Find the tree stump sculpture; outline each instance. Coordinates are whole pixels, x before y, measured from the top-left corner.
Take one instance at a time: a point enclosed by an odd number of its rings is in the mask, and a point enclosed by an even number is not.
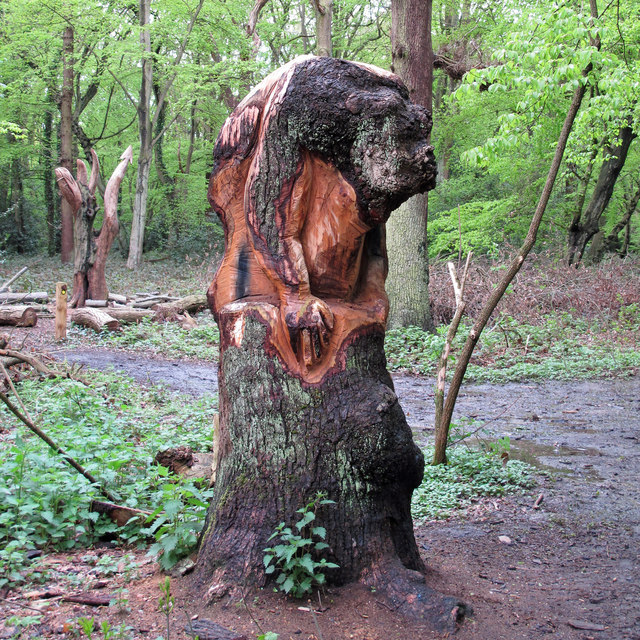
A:
[[[91,150],[93,162],[90,181],[88,175],[86,164],[81,160],[77,159],[77,181],[66,168],[59,168],[55,170],[57,182],[62,196],[70,205],[73,211],[74,227],[74,269],[73,294],[69,303],[69,307],[83,307],[86,299],[107,300],[108,292],[105,274],[106,260],[119,228],[117,209],[118,192],[127,167],[132,161],[132,148],[130,145],[120,158],[120,162],[114,171],[105,188],[103,225],[99,231],[93,231],[93,226],[98,209],[95,194],[99,169],[99,163],[95,151]]]
[[[387,270],[384,225],[391,211],[413,194],[434,188],[436,169],[432,148],[427,142],[432,116],[424,109],[409,102],[407,90],[396,76],[375,67],[333,59],[300,57],[267,77],[237,108],[224,125],[215,146],[209,197],[225,228],[226,253],[207,295],[221,332],[220,417],[217,446],[215,492],[201,540],[194,582],[212,600],[244,584],[265,585],[263,558],[269,536],[280,522],[296,523],[296,511],[320,490],[337,503],[318,514],[318,523],[326,528],[329,547],[323,556],[340,566],[327,573],[327,581],[338,585],[358,580],[383,592],[400,609],[431,620],[436,627],[451,628],[464,611],[462,603],[435,593],[424,584],[424,566],[415,543],[410,508],[411,493],[421,482],[424,462],[396,398],[386,364],[383,345],[388,303],[383,286]]]

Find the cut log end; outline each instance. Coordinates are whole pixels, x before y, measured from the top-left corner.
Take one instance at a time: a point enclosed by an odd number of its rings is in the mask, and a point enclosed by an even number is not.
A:
[[[36,327],[38,317],[37,312],[33,307],[23,306],[17,306],[13,307],[0,307],[0,325],[5,325],[21,327]]]

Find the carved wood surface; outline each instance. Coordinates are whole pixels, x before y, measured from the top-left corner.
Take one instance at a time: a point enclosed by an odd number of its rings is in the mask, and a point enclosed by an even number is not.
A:
[[[383,345],[388,303],[384,288],[387,266],[384,224],[392,210],[412,195],[435,186],[435,160],[427,139],[432,124],[429,112],[409,102],[407,90],[395,75],[366,65],[310,56],[298,58],[267,77],[235,110],[222,128],[215,149],[208,198],[225,226],[226,251],[207,298],[220,326],[221,348],[219,376],[220,420],[214,436],[215,485],[192,582],[196,596],[214,600],[243,586],[263,586],[268,578],[261,559],[278,522],[296,523],[299,508],[320,490],[335,502],[318,516],[317,524],[326,528],[328,547],[322,555],[339,566],[327,573],[327,581],[336,585],[357,580],[376,588],[394,610],[431,621],[434,628],[451,632],[464,605],[453,598],[441,597],[423,583],[424,566],[414,536],[410,510],[411,494],[421,481],[424,459],[412,436],[388,375]]]
[[[105,190],[103,224],[99,232],[92,231],[97,211],[95,192],[99,170],[99,163],[96,153],[92,150],[93,165],[90,180],[85,163],[81,159],[77,159],[77,179],[65,168],[61,167],[54,170],[63,199],[70,204],[73,211],[74,227],[74,270],[73,293],[69,307],[82,307],[86,299],[107,300],[108,292],[105,275],[106,261],[109,251],[118,232],[117,201],[119,189],[127,167],[132,161],[132,149],[130,145],[122,155],[119,163],[108,182]]]
[[[383,225],[391,211],[411,195],[434,187],[436,170],[433,152],[427,140],[432,123],[429,112],[409,102],[407,90],[395,75],[374,67],[326,58],[302,56],[267,77],[236,109],[221,130],[214,153],[214,167],[210,181],[209,200],[223,222],[227,246],[225,255],[209,292],[210,305],[217,315],[225,305],[242,300],[265,301],[279,309],[273,320],[273,343],[287,368],[310,382],[318,382],[336,363],[351,334],[374,325],[384,326],[389,305],[384,290],[387,265]]]

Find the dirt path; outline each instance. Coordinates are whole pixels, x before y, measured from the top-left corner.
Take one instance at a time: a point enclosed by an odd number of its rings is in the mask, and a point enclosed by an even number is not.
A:
[[[559,638],[576,639],[600,638],[608,640],[640,639],[640,496],[637,483],[640,476],[640,377],[627,379],[577,382],[465,386],[458,403],[455,421],[471,418],[484,422],[489,437],[511,437],[511,456],[521,457],[551,472],[531,494],[505,500],[488,501],[465,517],[419,526],[415,532],[432,572],[429,582],[443,591],[461,596],[473,605],[476,614],[459,631],[459,640]],[[66,353],[66,359],[100,369],[113,366],[144,382],[162,383],[174,389],[199,395],[217,390],[215,366],[152,359],[121,352],[77,349]],[[433,381],[397,374],[393,377],[400,400],[418,441],[426,441],[432,421]],[[539,493],[545,496],[539,510],[531,507]],[[499,536],[508,536],[512,544],[500,543]],[[386,638],[409,637],[400,631]],[[329,638],[351,637],[328,633]],[[374,632],[362,637],[378,638]],[[339,625],[352,624],[341,618]]]

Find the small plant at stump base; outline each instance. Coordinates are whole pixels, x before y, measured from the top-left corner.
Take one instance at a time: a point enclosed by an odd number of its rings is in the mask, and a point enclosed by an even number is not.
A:
[[[158,609],[160,612],[165,614],[166,618],[167,631],[166,640],[170,640],[170,616],[174,608],[175,602],[174,597],[171,595],[170,578],[166,577],[164,582],[160,586],[162,594],[158,601]]]
[[[276,581],[280,590],[299,599],[311,591],[313,587],[323,585],[326,579],[324,573],[325,569],[338,568],[337,564],[330,562],[323,558],[318,561],[313,559],[312,552],[322,551],[330,546],[325,542],[326,528],[318,526],[310,527],[316,516],[315,507],[335,503],[334,501],[326,499],[326,494],[319,491],[308,504],[295,512],[301,514],[301,518],[294,526],[296,534],[291,527],[286,527],[284,522],[279,523],[269,540],[280,537],[281,543],[265,549],[264,563],[265,573],[270,574],[280,571]]]

